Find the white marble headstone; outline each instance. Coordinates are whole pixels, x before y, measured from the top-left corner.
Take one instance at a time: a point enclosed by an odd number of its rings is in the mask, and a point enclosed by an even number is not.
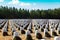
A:
[[[51,35],[52,37],[52,34],[54,30],[55,29],[50,29]]]
[[[26,36],[29,35],[30,35],[30,31],[28,29],[26,32]]]
[[[40,32],[37,30],[35,32],[35,37],[37,34],[38,33]]]
[[[4,32],[7,32],[7,29],[5,28],[4,27],[2,31]]]
[[[45,28],[48,28],[48,24],[47,23]]]
[[[45,33],[49,31],[46,29],[44,29],[44,35],[45,37]]]
[[[27,27],[25,26],[29,24],[27,22],[24,26],[23,24],[23,28]]]
[[[24,28],[22,27],[20,27],[20,30],[24,30]]]
[[[38,27],[34,27],[34,31],[37,31],[35,30],[39,28]]]
[[[31,29],[31,23],[30,23],[27,29],[29,29],[27,30]]]
[[[12,28],[12,32],[15,31],[17,30],[14,28]]]
[[[14,32],[13,37],[14,39],[15,36],[19,36],[19,33],[18,32]]]
[[[44,39],[39,39],[42,40],[46,40]]]
[[[54,36],[54,40],[60,40],[60,37],[56,36],[55,38]]]
[[[59,34],[60,28],[59,26],[57,29],[57,33]]]

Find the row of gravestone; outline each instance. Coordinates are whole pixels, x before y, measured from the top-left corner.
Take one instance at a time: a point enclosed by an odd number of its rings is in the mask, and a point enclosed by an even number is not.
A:
[[[40,25],[41,30],[42,29],[44,30],[44,35],[46,36],[48,34],[47,38],[48,36],[51,37],[52,35],[57,36],[57,33],[53,30],[55,29],[51,29],[55,26],[52,27],[52,25],[50,29],[52,30],[50,30],[52,34],[51,35],[49,34],[47,28],[48,30],[48,25],[47,27],[48,23],[45,27],[45,29],[43,29],[44,24],[42,27],[42,28],[41,27]],[[29,24],[29,27],[27,28],[30,32],[31,29],[31,26]],[[37,28],[37,24],[34,26],[36,26],[35,29],[36,32]],[[23,29],[22,27],[21,30]],[[30,24],[31,24],[31,23],[30,22]],[[40,34],[40,33],[39,32],[39,34]]]
[[[3,21],[0,21],[0,28],[1,30],[4,26],[7,20],[4,20],[0,19],[1,20]]]
[[[57,36],[58,36],[56,32],[55,31],[54,22],[52,26],[50,24],[49,28],[47,25],[50,23],[46,23],[48,24],[40,25],[35,24],[34,29],[35,35],[37,39],[43,39],[41,34],[38,29],[42,29],[41,30],[43,29],[44,30],[43,33],[44,31],[44,36],[47,37],[51,37],[52,35]],[[31,36],[32,26],[31,27],[32,23],[32,22],[25,24],[29,26],[28,27],[26,26],[27,31],[25,33],[24,29],[24,25],[23,27],[20,26],[15,24],[17,27],[15,28],[17,28],[21,27],[20,28],[20,30],[22,34],[26,34],[26,40],[33,40]],[[19,33],[15,31],[17,30],[14,29],[14,24],[12,21],[11,27],[13,34],[13,38],[17,38],[15,37],[22,39],[19,37]],[[7,36],[8,25],[7,27],[8,24],[8,21],[7,21],[4,26],[3,29],[3,33],[4,37],[6,33]],[[48,33],[48,30],[50,27],[51,35]],[[60,30],[58,30],[60,27],[60,26],[56,27],[58,28],[57,30],[59,33]],[[59,25],[59,24],[60,23],[56,24]],[[45,29],[44,27],[45,25]],[[13,25],[12,26],[12,24],[13,24]],[[39,28],[39,27],[40,27],[41,28]],[[19,26],[19,27],[18,27],[18,26]]]

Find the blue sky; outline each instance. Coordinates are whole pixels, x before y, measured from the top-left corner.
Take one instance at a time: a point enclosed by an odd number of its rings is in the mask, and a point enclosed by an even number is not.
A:
[[[60,8],[60,0],[0,0],[0,7],[2,5],[3,6],[14,7],[18,8],[31,9],[49,9]]]

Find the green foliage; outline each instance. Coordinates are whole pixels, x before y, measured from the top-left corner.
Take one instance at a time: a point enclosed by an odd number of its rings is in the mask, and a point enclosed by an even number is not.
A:
[[[6,7],[0,6],[0,19],[60,19],[60,8],[54,9],[42,10],[36,9],[38,10],[32,10],[20,9],[22,8],[18,9],[14,7],[10,7],[4,6]]]

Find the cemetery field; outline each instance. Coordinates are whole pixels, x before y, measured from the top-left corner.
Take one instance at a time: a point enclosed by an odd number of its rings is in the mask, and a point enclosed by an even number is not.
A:
[[[28,40],[26,39],[31,40],[60,40],[60,20],[58,19],[0,19],[0,40],[14,40],[15,37],[18,37],[22,40]],[[18,38],[17,40],[19,40]],[[29,35],[31,36],[28,36]],[[30,38],[27,38],[28,37]]]

